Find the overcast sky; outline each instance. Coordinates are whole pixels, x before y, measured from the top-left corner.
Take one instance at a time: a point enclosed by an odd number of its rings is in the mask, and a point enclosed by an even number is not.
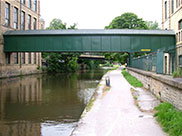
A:
[[[138,17],[148,21],[157,21],[161,26],[162,14],[162,0],[41,0],[41,15],[44,20],[45,20],[46,26],[47,27],[52,19],[55,18],[61,19],[61,20],[69,25],[74,23],[78,23],[77,28],[80,29],[104,29],[105,26],[109,25],[110,22],[116,17],[126,12],[132,12],[139,16]]]

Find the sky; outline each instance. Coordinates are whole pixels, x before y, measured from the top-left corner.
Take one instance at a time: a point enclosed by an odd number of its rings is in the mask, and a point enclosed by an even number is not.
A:
[[[126,12],[132,12],[136,14],[139,18],[143,18],[143,20],[148,21],[156,21],[160,24],[158,25],[161,26],[162,18],[162,0],[41,0],[40,3],[41,12],[41,16],[45,21],[45,26],[47,27],[51,21],[52,19],[57,18],[63,20],[61,21],[68,24],[68,26],[74,24],[72,23],[76,23],[78,29],[104,29],[104,27],[109,25],[112,20],[116,17]]]

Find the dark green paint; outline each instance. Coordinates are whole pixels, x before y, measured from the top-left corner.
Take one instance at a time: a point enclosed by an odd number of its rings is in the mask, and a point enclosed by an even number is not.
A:
[[[4,52],[131,52],[129,53],[137,52],[141,52],[141,49],[151,49],[151,52],[157,51],[157,49],[163,48],[167,49],[172,46],[176,47],[175,46],[175,35],[173,34],[156,34],[150,33],[152,34],[146,33],[148,34],[134,33],[120,33],[122,34],[116,33],[102,33],[104,34],[99,33],[99,34],[95,33],[79,34],[75,33],[67,34],[42,34],[43,32],[39,33],[41,34],[24,34],[26,35],[20,34],[4,34]]]

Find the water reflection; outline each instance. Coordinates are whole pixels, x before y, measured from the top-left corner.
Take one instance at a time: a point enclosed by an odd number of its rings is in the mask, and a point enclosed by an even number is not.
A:
[[[86,104],[87,104],[104,72],[103,70],[98,72],[81,72],[73,74],[67,74],[45,75],[38,75],[28,76],[19,78],[13,78],[0,80],[0,136],[17,136],[32,135],[36,136],[43,135],[59,135],[68,136],[71,132],[75,126]]]

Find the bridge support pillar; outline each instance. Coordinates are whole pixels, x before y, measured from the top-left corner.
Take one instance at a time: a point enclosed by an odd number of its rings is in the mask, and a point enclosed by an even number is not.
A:
[[[132,53],[128,53],[129,58],[128,56],[128,63],[127,61],[128,64],[126,65],[131,66],[133,54]]]

